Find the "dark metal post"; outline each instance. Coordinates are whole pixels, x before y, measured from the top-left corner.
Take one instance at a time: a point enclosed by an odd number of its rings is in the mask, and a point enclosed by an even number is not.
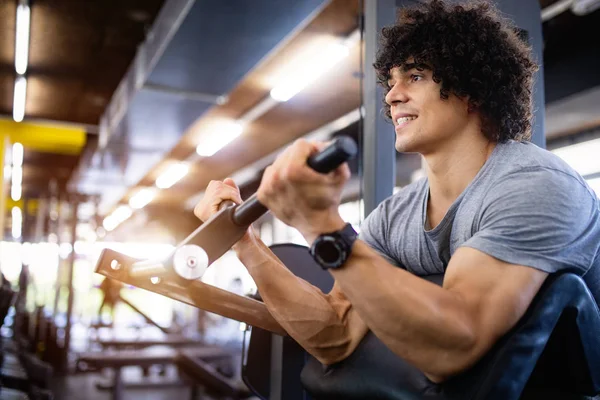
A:
[[[534,119],[532,130],[532,142],[543,148],[546,148],[545,127],[544,123],[545,117],[545,103],[544,80],[543,53],[543,43],[541,13],[540,3],[536,1],[508,0],[497,0],[496,3],[498,8],[504,15],[512,20],[518,27],[526,32],[524,39],[532,46],[534,58],[541,67],[534,78],[533,97]]]
[[[362,155],[363,159],[362,164],[363,175],[361,181],[364,204],[363,217],[369,215],[381,201],[392,195],[395,182],[396,166],[395,133],[391,124],[385,121],[381,113],[383,96],[383,89],[377,85],[375,72],[373,68],[377,50],[379,33],[384,26],[392,25],[395,21],[396,13],[396,0],[364,0],[364,43],[365,52],[363,60],[363,70],[364,74],[363,87],[364,117],[363,142]]]
[[[71,251],[68,261],[68,276],[67,280],[68,296],[68,302],[66,319],[64,344],[63,353],[63,365],[65,369],[68,367],[68,357],[70,346],[70,342],[74,297],[73,280],[75,257],[76,259],[75,251],[76,233],[79,199],[75,197],[71,199]]]

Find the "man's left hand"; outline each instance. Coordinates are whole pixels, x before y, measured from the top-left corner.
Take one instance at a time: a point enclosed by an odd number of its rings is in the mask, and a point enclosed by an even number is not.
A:
[[[258,200],[271,211],[273,215],[288,225],[297,229],[310,245],[315,238],[322,233],[340,230],[345,224],[338,211],[343,187],[351,175],[348,165],[344,163],[333,171],[327,174],[318,173],[308,166],[307,159],[327,147],[328,143],[322,142],[312,142],[302,139],[298,139],[281,154],[277,158],[274,163],[265,170],[257,194]]]

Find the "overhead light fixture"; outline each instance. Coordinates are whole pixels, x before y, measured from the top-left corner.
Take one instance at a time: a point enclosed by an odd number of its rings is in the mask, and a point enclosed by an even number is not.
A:
[[[595,139],[555,149],[552,152],[561,158],[581,175],[584,176],[600,172],[600,159],[598,156],[600,153],[600,139]]]
[[[13,166],[17,167],[21,167],[23,163],[23,153],[24,151],[23,146],[21,143],[15,142],[12,146],[12,160]]]
[[[130,198],[129,202],[129,206],[134,209],[140,209],[144,207],[151,202],[154,198],[156,194],[156,190],[152,188],[141,188],[135,195]]]
[[[29,41],[30,31],[30,8],[26,1],[20,1],[17,7],[16,18],[16,31],[15,54],[15,67],[17,74],[22,75],[26,72],[28,64]]]
[[[185,163],[175,163],[170,166],[157,178],[155,183],[158,188],[162,189],[166,189],[171,187],[181,179],[188,173],[189,169],[189,165]]]
[[[129,218],[132,214],[131,208],[125,205],[121,205],[115,209],[112,213],[103,220],[103,227],[108,231],[112,231],[120,224]]]
[[[204,157],[209,157],[213,155],[242,134],[244,128],[243,124],[236,121],[225,121],[218,123],[211,127],[209,132],[201,137],[196,149],[197,154]]]
[[[11,173],[11,197],[13,201],[20,201],[22,194],[22,178],[23,172],[22,167],[18,166],[13,166]]]
[[[284,76],[280,77],[280,82],[271,90],[270,94],[272,98],[278,101],[283,102],[287,101],[336,65],[340,61],[349,55],[349,50],[348,43],[336,42],[324,47],[320,50],[310,54],[304,54],[296,59],[295,63],[295,68],[286,71]]]
[[[18,76],[15,81],[14,93],[13,112],[13,118],[15,122],[19,122],[23,121],[25,110],[26,97],[27,81],[24,76]]]
[[[15,206],[16,207],[13,207],[11,211],[12,217],[12,236],[14,239],[18,239],[21,237],[22,233],[22,213],[20,208]]]
[[[22,186],[20,185],[13,184],[11,187],[11,197],[14,202],[15,200],[15,202],[20,200],[22,195]]]

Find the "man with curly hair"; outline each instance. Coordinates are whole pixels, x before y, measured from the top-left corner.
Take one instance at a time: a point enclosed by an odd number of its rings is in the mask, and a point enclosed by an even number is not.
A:
[[[251,230],[234,248],[254,279],[269,310],[290,335],[322,364],[332,365],[350,356],[369,331],[407,364],[407,371],[397,371],[400,377],[412,368],[436,384],[472,367],[522,317],[548,275],[567,270],[582,275],[596,299],[600,299],[600,216],[598,199],[582,178],[555,155],[530,143],[533,74],[537,71],[528,47],[511,24],[500,17],[489,4],[448,5],[438,0],[402,10],[397,24],[383,30],[381,50],[375,64],[381,84],[386,87],[385,114],[393,121],[396,151],[421,153],[428,177],[412,183],[381,203],[362,223],[359,239],[354,241],[345,262],[330,269],[336,283],[327,295],[291,274]],[[338,211],[342,189],[350,174],[346,165],[325,176],[306,167],[306,159],[325,145],[300,140],[283,152],[264,174],[257,197],[278,218],[300,231],[313,249],[325,233],[342,232],[353,240]],[[232,180],[212,183],[195,212],[205,220],[224,198],[240,202],[239,193]],[[443,281],[430,278],[443,275]]]

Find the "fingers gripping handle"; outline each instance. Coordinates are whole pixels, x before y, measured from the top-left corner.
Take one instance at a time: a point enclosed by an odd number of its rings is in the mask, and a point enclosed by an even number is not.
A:
[[[238,240],[242,238],[248,226],[268,211],[258,200],[256,194],[238,206],[230,200],[223,201],[219,206],[219,211],[184,240],[176,249],[170,258],[160,263],[142,262],[132,266],[129,270],[129,275],[137,277],[161,276],[166,273],[165,265],[170,265],[177,275],[187,280],[192,280],[200,278],[208,266],[228,251]],[[312,168],[321,173],[327,173],[333,170],[343,163],[356,155],[357,149],[353,140],[347,137],[341,137],[319,153],[309,158],[307,162]]]
[[[356,156],[357,152],[357,148],[356,144],[351,138],[343,136],[338,138],[330,145],[322,151],[312,156],[307,160],[307,164],[316,171],[322,173],[328,173],[334,170],[340,165]],[[233,215],[233,222],[239,226],[248,226],[269,210],[259,202],[255,193],[247,200],[236,208]]]

